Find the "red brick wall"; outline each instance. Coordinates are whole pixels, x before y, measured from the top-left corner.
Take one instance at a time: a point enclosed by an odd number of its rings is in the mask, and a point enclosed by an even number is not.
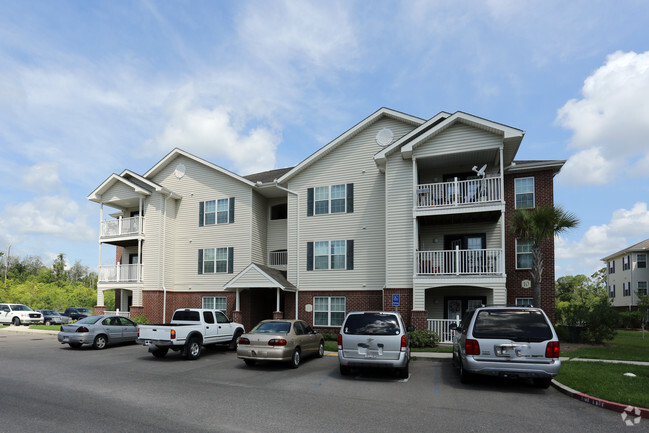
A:
[[[399,306],[397,310],[401,315],[407,327],[411,325],[411,313],[413,306],[413,290],[409,288],[403,289],[388,288],[384,289],[383,304],[383,311],[393,311],[396,309],[392,305],[392,294],[400,294]]]
[[[306,304],[314,304],[314,297],[318,296],[344,296],[346,299],[346,312],[355,311],[364,311],[368,310],[379,311],[383,310],[382,299],[382,293],[379,289],[375,291],[299,291],[298,315],[300,320],[303,320],[313,326],[313,321],[314,313],[305,311]],[[324,327],[318,326],[317,329],[324,333],[338,333],[341,327]],[[287,311],[288,315],[292,313]]]
[[[516,252],[515,237],[509,233],[510,220],[515,210],[515,196],[514,179],[522,177],[534,177],[535,193],[535,206],[553,205],[553,170],[546,170],[525,173],[519,173],[505,176],[504,183],[506,206],[506,234],[505,247],[507,279],[506,283],[507,291],[507,304],[514,305],[516,297],[533,297],[533,288],[524,289],[520,286],[523,280],[532,280],[529,270],[516,270]],[[541,248],[544,267],[541,285],[541,306],[554,323],[555,317],[555,280],[554,257],[554,239],[549,239],[543,243]]]
[[[216,292],[167,292],[166,318],[162,319],[163,309],[163,291],[143,291],[143,305],[141,314],[147,317],[150,323],[168,323],[171,319],[173,313],[176,309],[183,308],[202,308],[202,300],[203,296],[225,296],[227,299],[227,308],[226,315],[232,318],[232,313],[235,307],[236,299],[236,293],[224,292],[214,293]],[[134,318],[133,312],[137,307],[131,306],[131,314]]]

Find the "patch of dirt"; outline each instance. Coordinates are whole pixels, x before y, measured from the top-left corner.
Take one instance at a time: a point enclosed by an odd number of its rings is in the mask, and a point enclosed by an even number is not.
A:
[[[614,346],[611,344],[590,344],[576,343],[560,342],[561,353],[567,352],[571,352],[583,348],[606,347]]]

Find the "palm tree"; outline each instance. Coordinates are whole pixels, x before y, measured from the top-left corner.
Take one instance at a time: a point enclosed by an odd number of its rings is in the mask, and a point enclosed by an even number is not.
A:
[[[569,229],[575,227],[579,224],[579,220],[574,214],[565,212],[560,206],[549,205],[537,207],[533,209],[517,209],[513,215],[509,225],[509,232],[518,239],[531,242],[532,256],[532,267],[530,271],[532,279],[533,289],[533,305],[537,307],[541,307],[541,283],[544,267],[541,247],[544,242]]]

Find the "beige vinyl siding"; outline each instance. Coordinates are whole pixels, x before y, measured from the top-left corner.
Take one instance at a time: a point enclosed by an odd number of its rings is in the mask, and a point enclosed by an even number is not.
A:
[[[428,225],[419,227],[419,251],[436,251],[444,249],[444,235],[479,234],[485,233],[486,243],[485,249],[494,249],[503,248],[502,243],[501,226],[500,221],[495,223],[494,222],[472,223],[462,224]],[[439,239],[437,243],[433,242],[435,238]]]
[[[255,270],[250,270],[236,280],[236,287],[269,287],[270,283],[269,279],[257,271]]]
[[[103,195],[102,193],[101,200],[105,203],[109,203],[112,201],[129,199],[134,198],[138,199],[142,196],[133,190],[133,188],[121,182],[115,182]]]
[[[492,148],[498,148],[502,146],[502,137],[470,126],[458,123],[450,127],[444,131],[420,144],[413,152],[413,157],[418,158],[454,153],[460,153]]]
[[[161,249],[162,235],[162,197],[160,193],[154,193],[146,199],[144,211],[144,227],[145,239],[142,244],[142,257],[144,290],[155,290],[162,289],[161,267],[162,259]]]
[[[174,223],[174,241],[168,241],[166,251],[173,256],[174,266],[173,286],[167,284],[167,290],[192,291],[220,291],[225,283],[231,279],[251,262],[251,220],[252,200],[251,187],[227,175],[210,168],[192,159],[180,156],[168,163],[152,180],[183,197],[178,203]],[[218,224],[199,227],[199,202],[226,198],[235,197],[235,224]],[[208,248],[227,248],[234,247],[234,273],[198,274],[198,250]],[[185,175],[179,180],[174,174],[175,167],[182,162],[186,168]]]
[[[413,127],[391,119],[383,118],[361,131],[348,141],[341,144],[333,151],[290,180],[288,188],[300,192],[300,277],[299,290],[380,290],[385,285],[385,177],[374,164],[373,156],[381,149],[376,143],[375,138],[379,130],[388,127],[394,132],[395,140],[409,132]],[[334,240],[354,240],[354,270],[322,270],[306,271],[306,242],[329,241]],[[307,216],[307,189],[314,187],[354,183],[354,213],[347,213]],[[295,239],[291,234],[296,223],[290,218],[289,223],[289,257],[295,257]],[[296,211],[295,200],[289,196],[290,214],[292,219]],[[289,269],[289,281],[295,274],[293,265]]]
[[[267,256],[266,252],[267,248],[268,214],[268,208],[267,201],[265,198],[255,191],[251,191],[252,198],[251,233],[251,258],[252,262],[264,265],[267,264]]]
[[[637,285],[638,281],[647,281],[649,284],[649,268],[637,268],[637,253],[634,252],[615,257],[615,273],[608,275],[608,280],[606,290],[608,295],[610,285],[615,285],[615,296],[612,300],[615,307],[627,307],[630,305],[637,305],[638,299],[636,292],[638,291]],[[631,256],[631,268],[628,270],[623,270],[623,258],[628,255]],[[624,296],[624,292],[623,283],[631,283],[631,296]],[[608,270],[608,260],[606,266]],[[647,254],[649,259],[649,251]]]

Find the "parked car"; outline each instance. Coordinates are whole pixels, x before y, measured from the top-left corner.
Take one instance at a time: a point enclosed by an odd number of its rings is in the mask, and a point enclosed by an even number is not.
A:
[[[451,325],[457,332],[453,347],[453,361],[458,369],[463,383],[469,382],[475,374],[520,378],[531,378],[538,387],[547,388],[560,369],[560,343],[554,328],[544,311],[540,308],[524,307],[480,307],[465,314],[459,327]]]
[[[91,316],[93,313],[91,309],[83,307],[68,307],[61,315],[69,317],[72,320],[78,320],[87,317]]]
[[[71,324],[62,325],[58,337],[58,341],[62,344],[68,344],[73,348],[78,348],[85,344],[91,344],[94,349],[102,350],[109,344],[121,342],[134,342],[137,337],[137,324],[129,319],[121,316],[89,316]]]
[[[318,331],[311,328],[306,322],[299,320],[263,320],[248,333],[244,334],[238,339],[237,356],[249,366],[255,365],[257,361],[288,361],[291,367],[296,369],[300,365],[302,357],[312,355],[323,358],[324,352],[324,339]]]
[[[407,378],[409,374],[410,346],[407,332],[414,330],[414,327],[406,327],[400,314],[395,312],[350,312],[345,318],[338,337],[338,354],[341,375],[349,375],[353,367],[387,368],[395,368],[400,378]]]
[[[41,313],[42,313],[43,317],[43,321],[45,325],[60,324],[66,324],[70,321],[70,317],[61,315],[59,312],[52,310],[36,310]]]
[[[12,324],[19,327],[22,324],[34,324],[43,323],[43,316],[40,312],[34,311],[24,304],[2,303],[0,306],[0,324]]]

